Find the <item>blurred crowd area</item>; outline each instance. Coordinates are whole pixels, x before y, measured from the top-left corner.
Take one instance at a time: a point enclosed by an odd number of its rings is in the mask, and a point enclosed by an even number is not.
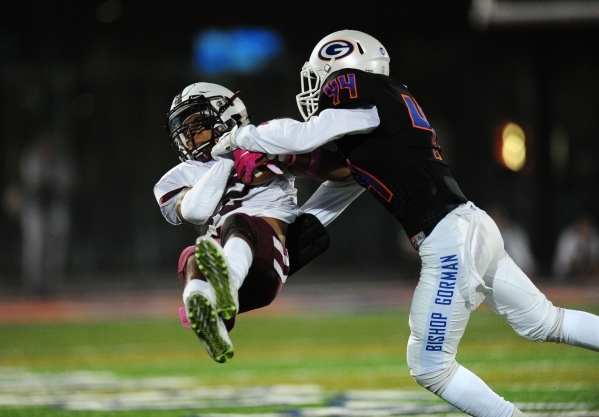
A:
[[[0,140],[2,209],[0,255],[0,287],[52,292],[93,274],[142,277],[164,271],[174,276],[180,250],[194,241],[194,229],[166,224],[151,191],[156,181],[179,161],[163,130],[164,120],[173,98],[184,86],[197,81],[215,82],[243,92],[243,100],[255,124],[277,117],[300,118],[294,98],[300,92],[300,69],[321,37],[338,29],[357,29],[373,35],[385,45],[391,58],[391,75],[405,83],[415,96],[437,133],[444,157],[466,196],[493,216],[503,232],[507,252],[537,281],[583,283],[598,279],[599,161],[599,51],[587,45],[599,36],[599,21],[561,22],[479,28],[470,21],[472,1],[377,2],[375,6],[349,1],[345,9],[334,8],[335,17],[300,7],[260,1],[225,9],[217,2],[100,0],[87,2],[39,0],[34,5],[13,3],[0,17]],[[372,275],[416,282],[419,269],[418,258],[400,227],[369,195],[362,195],[330,228],[332,248],[312,265],[311,270],[336,271],[341,278],[346,270],[365,279]],[[194,61],[194,40],[206,29],[227,31],[236,28],[266,28],[279,35],[282,48],[261,65],[248,71],[207,72]],[[507,168],[500,158],[498,131],[505,122],[517,123],[526,135],[526,158],[518,172]],[[310,180],[297,180],[300,204],[319,186]]]

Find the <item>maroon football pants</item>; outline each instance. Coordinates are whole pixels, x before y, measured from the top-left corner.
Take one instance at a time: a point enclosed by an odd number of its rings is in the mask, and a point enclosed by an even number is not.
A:
[[[287,250],[269,224],[260,217],[254,217],[243,214],[234,214],[238,216],[243,216],[256,238],[256,244],[254,248],[254,257],[247,275],[238,293],[239,299],[239,313],[245,312],[267,306],[276,298],[289,272],[289,266]],[[185,284],[185,271],[188,258],[195,255],[195,246],[189,246],[182,251],[178,264],[178,275],[181,282]],[[235,319],[224,320],[226,326],[229,331],[233,328]],[[220,235],[214,238],[220,243]]]

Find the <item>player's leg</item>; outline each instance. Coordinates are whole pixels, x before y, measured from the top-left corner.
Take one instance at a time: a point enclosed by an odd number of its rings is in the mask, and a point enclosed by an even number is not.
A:
[[[458,345],[464,333],[470,314],[467,305],[470,275],[466,257],[465,243],[471,218],[466,215],[461,216],[452,214],[440,222],[419,249],[422,260],[421,278],[415,291],[410,314],[410,323],[411,333],[408,345],[408,365],[416,382],[461,410],[473,416],[511,417],[521,415],[514,405],[498,395],[478,377],[455,361]],[[478,238],[478,255],[476,259],[476,270],[483,273],[492,258],[495,245],[487,246],[484,238]]]
[[[196,255],[198,266],[214,290],[216,296],[217,310],[224,319],[231,319],[236,315],[239,309],[238,292],[244,281],[253,261],[253,254],[256,243],[256,236],[248,221],[249,217],[242,214],[236,214],[227,218],[221,230],[221,240],[222,246],[214,239],[208,236],[200,236],[196,242]]]
[[[200,237],[196,244],[196,256],[200,268],[214,289],[216,296],[217,310],[223,318],[233,317],[238,313],[266,306],[275,298],[288,274],[289,264],[287,251],[271,225],[262,218],[236,214],[226,219],[221,232],[223,247],[210,237]]]
[[[567,344],[584,348],[595,351],[599,351],[599,316],[587,312],[568,309],[563,309],[564,315],[561,325],[557,332],[552,333],[548,335],[547,341]]]
[[[223,363],[229,362],[233,356],[234,350],[232,343],[228,335],[228,330],[233,327],[234,322],[225,323],[216,311],[216,304],[214,295],[209,285],[199,270],[194,256],[195,246],[190,246],[181,252],[178,269],[179,278],[185,286],[183,297],[186,319],[208,353],[216,362]]]
[[[271,225],[261,217],[251,217],[247,219],[256,237],[256,242],[253,261],[245,280],[239,291],[239,309],[240,313],[264,307],[272,303],[278,294],[290,272],[288,252],[286,248]]]
[[[586,312],[555,307],[506,253],[498,263],[496,268],[490,269],[484,279],[495,289],[494,293],[488,296],[485,303],[498,314],[502,316],[520,336],[532,341],[564,343],[592,350],[599,351],[599,317]]]

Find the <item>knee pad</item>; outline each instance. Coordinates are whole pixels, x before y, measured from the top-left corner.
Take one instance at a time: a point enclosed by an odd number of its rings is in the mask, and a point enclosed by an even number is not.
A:
[[[459,364],[453,359],[444,369],[437,371],[420,375],[413,376],[414,380],[420,385],[435,394],[440,395],[445,389],[459,368]]]
[[[221,237],[221,242],[223,247],[231,235],[237,233],[242,235],[248,239],[250,243],[254,246],[256,245],[256,237],[251,227],[243,215],[230,215],[225,221],[222,228]]]

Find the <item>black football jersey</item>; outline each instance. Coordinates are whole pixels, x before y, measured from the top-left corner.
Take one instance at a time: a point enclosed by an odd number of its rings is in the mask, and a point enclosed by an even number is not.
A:
[[[423,234],[428,235],[442,218],[460,204],[467,201],[450,172],[447,164],[442,158],[435,131],[428,122],[420,106],[405,86],[388,76],[370,73],[355,69],[344,69],[331,74],[324,83],[319,96],[319,112],[332,108],[370,108],[376,106],[380,120],[379,126],[371,133],[345,136],[335,141],[338,149],[345,158],[354,178],[383,204],[402,225],[413,245],[417,246]]]

